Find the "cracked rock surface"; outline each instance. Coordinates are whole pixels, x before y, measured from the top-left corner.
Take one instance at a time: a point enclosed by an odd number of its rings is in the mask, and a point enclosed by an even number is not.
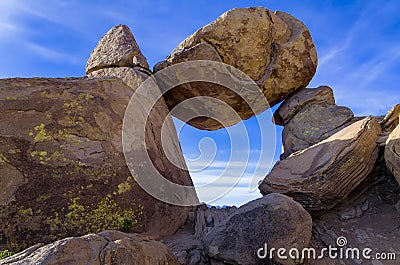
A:
[[[153,240],[147,237],[136,234],[128,234],[117,231],[108,230],[97,234],[90,234],[80,237],[72,237],[60,240],[44,246],[38,244],[12,256],[12,257],[0,261],[0,265],[48,264],[46,265],[58,264],[81,265],[81,264],[102,265],[136,264],[147,265],[178,265],[179,263],[164,244]]]
[[[177,63],[195,60],[209,60],[226,63],[242,71],[255,81],[270,105],[258,106],[255,110],[251,110],[243,100],[232,91],[222,86],[203,82],[195,82],[174,88],[164,95],[170,110],[186,99],[196,96],[209,96],[225,102],[237,112],[241,119],[247,119],[282,101],[285,97],[297,90],[306,87],[314,75],[317,67],[317,56],[315,47],[309,31],[303,23],[290,15],[279,11],[274,12],[262,7],[254,8],[235,8],[223,14],[216,20],[200,29],[179,44],[165,60],[157,64],[154,68],[155,72]],[[222,118],[220,123],[210,118],[193,119],[187,123],[200,129],[213,130],[222,128],[221,122],[227,126],[235,124],[239,121],[229,116]],[[206,101],[203,107],[208,108]],[[181,112],[186,113],[190,109]],[[178,112],[177,117],[181,118]]]

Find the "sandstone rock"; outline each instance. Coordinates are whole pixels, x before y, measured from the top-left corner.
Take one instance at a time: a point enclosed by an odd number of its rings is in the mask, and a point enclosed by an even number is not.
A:
[[[383,131],[388,132],[390,132],[394,130],[399,124],[400,108],[400,104],[397,104],[391,109],[380,123],[383,130]]]
[[[298,112],[289,122],[284,128],[282,135],[282,140],[284,148],[284,153],[281,157],[286,157],[295,152],[306,148],[322,141],[335,133],[348,123],[351,122],[354,117],[353,113],[349,108],[333,105],[320,105],[316,104],[314,105],[310,105]]]
[[[388,139],[387,140],[385,148],[385,159],[387,167],[390,170],[400,184],[400,127],[398,124],[397,126],[390,134]]]
[[[273,120],[275,124],[283,125],[284,129],[282,134],[283,152],[281,159],[285,158],[297,151],[302,150],[327,138],[351,123],[355,122],[354,115],[352,111],[348,108],[335,105],[335,101],[332,89],[326,86],[322,86],[317,88],[305,88],[295,93],[285,100],[279,108],[275,111]]]
[[[307,106],[310,105],[318,104],[335,105],[335,101],[333,91],[330,87],[326,86],[321,86],[317,88],[305,88],[298,91],[292,95],[286,98],[275,112],[273,122],[278,125],[284,126],[301,110]]]
[[[157,237],[173,233],[185,222],[189,208],[170,205],[157,200],[141,189],[135,180],[142,171],[136,171],[132,176],[126,164],[122,146],[122,122],[126,107],[134,91],[120,80],[113,78],[93,79],[81,78],[59,79],[17,79],[0,80],[0,172],[0,249],[8,249],[15,252],[39,242],[48,243],[67,236],[76,236],[108,229],[117,229],[130,230],[147,233]],[[168,109],[163,101],[159,101],[147,119],[145,139],[137,139],[146,143],[147,153],[163,177],[175,183],[192,187],[193,197],[196,197],[191,180],[186,168],[172,120],[167,117]],[[166,156],[167,152],[175,154],[177,164],[172,164]],[[169,140],[162,144],[161,129],[164,122],[167,126],[163,127],[163,133]]]
[[[134,91],[139,87],[142,82],[146,80],[149,76],[144,73],[137,70],[138,69],[127,67],[115,67],[111,68],[105,68],[95,71],[92,72],[87,76],[91,78],[106,77],[115,77],[119,78]]]
[[[214,227],[209,233],[205,235],[204,242],[207,255],[214,259],[225,262],[222,264],[266,264],[267,260],[257,258],[256,253],[259,248],[263,247],[266,242],[269,249],[274,248],[278,249],[282,247],[287,249],[296,248],[301,251],[303,248],[308,247],[311,238],[312,222],[311,216],[307,213],[301,205],[290,198],[280,194],[270,194],[259,199],[249,202],[241,207],[224,221]],[[280,260],[275,256],[274,260],[280,264],[298,264],[293,260],[289,259],[285,260]]]
[[[244,72],[257,83],[271,106],[275,105],[291,93],[306,86],[310,81],[315,73],[317,62],[316,50],[309,31],[303,23],[288,14],[279,11],[273,12],[260,6],[256,8],[236,8],[225,13],[216,20],[200,29],[183,41],[164,61],[159,63],[154,67],[154,71],[159,71],[171,65],[192,60],[209,60],[226,63]],[[189,84],[172,89],[165,95],[168,106],[172,109],[186,99],[198,96],[207,96],[218,99],[226,103],[234,109],[242,119],[247,119],[264,110],[270,106],[264,105],[253,111],[244,107],[246,103],[235,92],[218,85],[202,82],[193,82]],[[221,128],[223,125],[203,119],[194,119],[188,123],[200,129],[214,130]],[[224,120],[223,124],[234,125],[238,120]],[[203,107],[208,108],[206,101]]]
[[[378,152],[376,141],[381,131],[379,124],[376,119],[370,117],[356,122],[341,130],[325,140],[302,151],[296,153],[284,160],[279,161],[259,186],[261,193],[266,194],[275,192],[285,194],[293,198],[304,206],[308,211],[320,211],[329,209],[333,207],[348,196],[366,177],[371,171],[377,158]]]
[[[111,29],[102,37],[97,46],[92,52],[86,64],[86,73],[88,74],[96,70],[109,67],[115,67],[119,66],[126,67],[130,67],[139,66],[145,68],[149,68],[149,66],[146,59],[140,50],[133,35],[128,27],[124,25],[117,25]]]
[[[80,237],[72,237],[60,240],[50,244],[43,246],[38,245],[16,254],[9,258],[0,261],[2,265],[43,264],[49,265],[62,264],[78,265],[85,264],[97,265],[106,264],[110,265],[131,264],[156,265],[177,265],[179,264],[175,258],[164,244],[136,234],[127,234],[116,231],[105,231],[98,234],[91,234]]]

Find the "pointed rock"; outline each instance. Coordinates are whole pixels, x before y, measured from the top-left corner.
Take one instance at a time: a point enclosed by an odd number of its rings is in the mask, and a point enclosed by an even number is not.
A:
[[[108,31],[101,39],[96,47],[92,52],[86,64],[86,73],[88,74],[96,70],[104,68],[121,66],[130,67],[138,66],[149,69],[149,66],[145,57],[141,52],[135,39],[129,28],[125,25],[117,25]]]

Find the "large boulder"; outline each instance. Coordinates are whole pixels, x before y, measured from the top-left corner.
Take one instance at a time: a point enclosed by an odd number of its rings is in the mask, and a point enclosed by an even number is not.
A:
[[[394,130],[399,124],[400,112],[400,104],[396,104],[391,110],[390,109],[384,118],[380,122],[382,129],[385,132],[390,132]]]
[[[267,250],[284,248],[288,251],[292,248],[296,248],[301,252],[302,249],[308,247],[311,237],[312,225],[312,218],[303,207],[292,199],[284,195],[278,194],[270,194],[259,199],[250,202],[242,206],[225,220],[215,226],[210,232],[205,235],[204,240],[205,249],[208,256],[213,259],[219,261],[223,261],[223,264],[240,264],[245,265],[266,264],[268,258],[264,259],[257,257],[257,253],[260,248],[264,248],[267,243]],[[299,264],[294,260],[289,258],[285,260],[281,260],[275,255],[274,260],[280,264],[288,265]],[[259,251],[261,255],[265,254],[264,251]]]
[[[128,27],[124,25],[117,25],[108,31],[101,39],[96,47],[92,52],[86,64],[86,73],[88,74],[96,70],[109,67],[132,67],[137,66],[145,68],[149,68],[149,66],[146,59],[140,50],[133,35]]]
[[[26,264],[49,265],[65,264],[74,265],[88,264],[95,265],[107,264],[110,265],[131,264],[152,265],[180,265],[176,259],[164,244],[136,234],[128,234],[117,231],[105,231],[98,234],[90,234],[80,237],[72,237],[60,240],[44,246],[38,244],[8,258],[0,261],[0,265],[21,265]]]
[[[68,236],[76,236],[108,229],[120,229],[128,231],[146,232],[156,237],[172,234],[185,222],[190,208],[174,206],[157,200],[143,190],[134,180],[143,175],[141,171],[131,172],[126,165],[121,138],[124,113],[133,92],[133,88],[114,78],[92,79],[83,78],[55,79],[42,78],[38,79],[18,79],[0,79],[0,182],[0,249],[4,248],[17,251],[39,242],[47,243]],[[137,126],[146,126],[146,136],[137,140],[146,144],[147,153],[163,177],[175,183],[192,187],[193,197],[197,198],[183,158],[172,119],[167,117],[168,109],[163,101],[158,101],[150,115]],[[166,153],[173,153],[177,158],[174,165],[168,160]],[[161,132],[164,123],[163,135],[169,139],[162,144]],[[140,164],[142,160],[138,159],[130,162]]]
[[[274,122],[284,126],[282,137],[284,152],[280,158],[285,158],[297,151],[305,149],[329,137],[350,123],[355,121],[353,112],[349,108],[335,105],[335,101],[331,87],[322,86],[317,88],[306,88],[299,91],[287,98],[277,110],[274,114]]]
[[[320,211],[330,209],[343,200],[363,181],[372,170],[378,155],[378,149],[376,141],[381,131],[378,121],[374,118],[368,117],[356,122],[341,130],[325,140],[306,149],[293,154],[286,159],[276,163],[272,170],[258,186],[262,194],[275,193],[279,193],[286,194],[302,204],[308,211]]]
[[[396,125],[398,126],[390,133],[389,137],[386,142],[385,151],[385,159],[387,168],[390,170],[400,184],[400,125]]]
[[[218,19],[198,30],[178,45],[166,59],[155,66],[154,71],[159,71],[171,65],[194,60],[208,60],[225,63],[242,71],[258,84],[261,91],[260,95],[264,95],[269,103],[260,106],[255,110],[248,107],[253,102],[245,102],[241,96],[223,86],[204,82],[195,82],[174,88],[165,94],[166,102],[171,109],[187,99],[199,96],[207,96],[223,101],[235,110],[242,119],[247,119],[282,101],[286,96],[307,85],[315,74],[317,63],[316,50],[309,31],[303,23],[290,15],[279,11],[274,12],[262,7],[254,8],[235,8],[221,15]],[[206,117],[200,117],[187,122],[193,126],[201,129],[214,130],[237,123],[237,119],[227,118],[220,123]],[[209,108],[208,101],[204,101],[202,107]],[[181,110],[183,116],[189,110]],[[180,113],[175,113],[176,117],[181,118]],[[244,95],[252,92],[247,90]]]

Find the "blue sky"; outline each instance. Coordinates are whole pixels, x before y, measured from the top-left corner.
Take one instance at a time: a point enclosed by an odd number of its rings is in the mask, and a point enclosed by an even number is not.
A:
[[[212,21],[225,11],[235,7],[264,6],[273,10],[280,10],[288,12],[301,20],[309,27],[318,51],[319,65],[315,76],[309,87],[328,85],[334,89],[337,103],[349,107],[358,115],[382,115],[392,106],[400,102],[399,88],[400,84],[400,2],[396,0],[386,1],[380,0],[320,1],[302,0],[249,1],[215,0],[114,1],[97,0],[97,1],[40,0],[34,1],[0,0],[0,78],[11,77],[50,77],[83,76],[85,72],[85,63],[100,38],[113,26],[121,23],[129,26],[151,66],[166,57],[175,46],[200,27]],[[235,133],[240,126],[231,128],[230,134],[224,130],[213,132],[202,132],[176,121],[177,127],[182,127],[179,135],[182,147],[196,184],[201,184],[222,173],[231,153],[243,154],[243,159],[249,154],[248,167],[238,185],[228,194],[213,204],[241,204],[253,198],[260,196],[258,192],[249,192],[249,184],[256,169],[256,177],[260,178],[268,171],[270,164],[279,154],[281,128],[277,128],[276,134],[270,123],[271,110],[259,115],[259,121],[268,130],[261,138],[256,118],[252,118],[244,123],[250,135],[250,148],[240,145],[232,150],[229,135],[240,142],[242,136]],[[240,161],[233,161],[222,177],[228,185],[240,175],[238,168],[244,167],[242,157],[233,156]],[[215,150],[215,155],[209,167],[202,171],[197,170],[208,162],[209,157]],[[257,157],[259,153],[264,150],[268,154],[259,165]],[[214,191],[199,195],[201,200],[208,200],[207,196]],[[275,142],[277,154],[273,157]]]

